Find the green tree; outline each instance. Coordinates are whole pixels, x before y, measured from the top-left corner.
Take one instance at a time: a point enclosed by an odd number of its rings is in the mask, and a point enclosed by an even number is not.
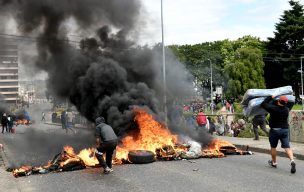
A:
[[[224,73],[227,77],[228,80],[226,86],[226,97],[234,97],[236,98],[245,93],[247,89],[254,88],[265,88],[264,74],[264,70],[263,53],[263,43],[257,38],[249,36],[245,36],[235,41],[224,40],[222,48],[222,53],[224,60]]]
[[[180,61],[185,64],[186,68],[187,68],[195,78],[198,87],[203,93],[205,89],[205,95],[208,96],[210,95],[210,61],[214,65],[212,66],[213,70],[213,87],[218,85],[222,85],[225,81],[223,78],[223,68],[222,64],[223,64],[221,53],[221,49],[222,41],[217,41],[215,42],[207,42],[199,44],[191,45],[173,45],[169,46],[170,48]]]
[[[300,95],[298,93],[300,81],[300,76],[297,72],[300,67],[300,57],[304,52],[304,15],[303,6],[299,2],[294,0],[289,1],[291,8],[290,10],[285,10],[283,14],[280,19],[280,22],[275,25],[275,30],[273,38],[268,38],[268,42],[266,42],[267,53],[265,54],[265,58],[264,60],[266,65],[265,67],[266,83],[269,88],[282,86],[287,85],[292,85],[296,91],[296,95]]]

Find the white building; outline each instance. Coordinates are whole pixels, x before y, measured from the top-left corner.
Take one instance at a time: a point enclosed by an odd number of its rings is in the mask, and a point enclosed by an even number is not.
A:
[[[18,45],[16,41],[8,39],[2,38],[0,38],[0,92],[4,97],[5,102],[11,104],[17,104],[18,98],[19,88],[19,83],[18,78],[19,80],[18,71]]]

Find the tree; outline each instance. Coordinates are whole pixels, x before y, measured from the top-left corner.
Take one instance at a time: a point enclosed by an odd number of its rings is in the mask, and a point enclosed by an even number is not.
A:
[[[266,44],[267,51],[264,58],[265,64],[266,64],[265,69],[266,81],[267,87],[271,88],[276,87],[287,85],[291,85],[293,86],[297,96],[299,95],[300,76],[297,72],[300,66],[300,57],[304,52],[304,15],[303,6],[299,2],[294,0],[289,1],[291,8],[290,10],[285,10],[283,14],[280,19],[280,22],[275,25],[274,38],[268,38],[268,42]]]
[[[262,54],[263,49],[263,45],[261,41],[257,38],[249,36],[245,36],[235,41],[225,40],[222,47],[222,53],[224,60],[224,74],[226,75],[228,80],[226,86],[226,96],[236,98],[245,93],[248,89],[253,88],[265,88],[264,75],[264,70],[263,72],[264,64]]]
[[[213,70],[213,87],[222,85],[225,80],[223,79],[222,68],[223,68],[222,63],[223,63],[221,55],[221,47],[222,41],[217,41],[215,42],[207,42],[199,44],[191,45],[173,45],[169,46],[170,48],[180,61],[185,64],[186,67],[194,77],[196,81],[195,80],[196,85],[200,90],[203,94],[203,95],[208,97],[210,94],[210,61],[214,65],[212,66]]]
[[[187,68],[195,78],[197,82],[196,82],[205,94],[208,98],[210,94],[210,61],[213,65],[213,87],[218,86],[222,86],[227,93],[226,96],[236,98],[245,93],[246,90],[252,88],[265,88],[264,75],[263,69],[264,65],[263,60],[264,44],[257,38],[249,36],[245,36],[235,41],[229,41],[229,40],[201,43],[203,44],[177,46],[177,45],[170,46],[171,49],[179,59],[179,60],[185,64]]]

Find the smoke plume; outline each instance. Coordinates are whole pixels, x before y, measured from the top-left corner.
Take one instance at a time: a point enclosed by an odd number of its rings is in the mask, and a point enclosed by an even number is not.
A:
[[[119,135],[123,135],[131,127],[133,120],[133,106],[147,108],[162,121],[164,120],[162,96],[164,95],[163,90],[161,53],[161,46],[156,46],[152,48],[138,46],[135,40],[140,30],[140,19],[145,18],[139,13],[142,8],[139,0],[75,0],[71,1],[67,0],[56,1],[52,0],[0,0],[1,10],[10,10],[16,21],[22,34],[37,34],[37,48],[38,56],[35,61],[36,67],[48,73],[48,87],[55,95],[69,99],[84,117],[93,122],[98,115],[103,115]],[[166,69],[168,103],[173,103],[174,98],[181,97],[192,94],[191,77],[180,62],[173,58],[173,54],[167,53],[167,71]],[[74,20],[80,34],[89,36],[82,39],[78,48],[74,46],[68,41],[69,30],[66,24],[71,18]],[[178,122],[171,118],[171,111],[169,111],[169,126],[176,131],[185,130],[185,124]]]

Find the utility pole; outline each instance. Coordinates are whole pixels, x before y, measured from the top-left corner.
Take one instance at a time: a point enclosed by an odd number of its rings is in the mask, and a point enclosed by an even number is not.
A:
[[[302,55],[301,60],[301,70],[300,68],[301,72],[300,70],[301,74],[301,98],[302,106],[302,110],[304,110],[303,97],[304,96],[303,93],[303,68],[302,61],[304,57]]]
[[[211,96],[210,94],[211,98],[210,96],[211,102],[211,106],[210,104],[211,108],[211,112],[213,115],[213,92],[212,79],[212,75],[213,77],[212,72],[212,63],[210,59],[208,59],[210,63],[210,68],[211,72],[210,77],[210,85],[211,87],[210,92]]]
[[[166,71],[165,54],[164,38],[164,34],[163,19],[163,0],[161,0],[161,22],[162,38],[162,64],[163,68],[162,66],[163,72],[163,92],[164,96],[163,99],[164,107],[165,123],[167,126],[167,105],[166,107],[167,103],[166,90]]]

